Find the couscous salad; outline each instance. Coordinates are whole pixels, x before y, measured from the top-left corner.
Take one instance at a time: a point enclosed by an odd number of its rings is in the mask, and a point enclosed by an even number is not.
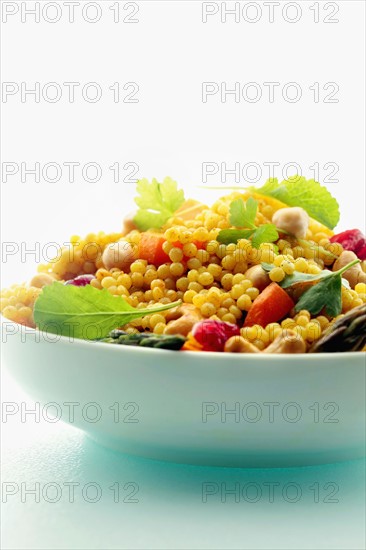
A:
[[[38,272],[28,284],[15,285],[1,292],[1,312],[4,317],[16,323],[65,336],[116,344],[182,350],[246,353],[304,353],[366,350],[366,240],[361,231],[355,229],[333,234],[340,217],[338,204],[328,190],[315,181],[296,176],[280,183],[275,179],[268,180],[262,187],[237,190],[208,206],[186,197],[171,178],[165,178],[163,182],[142,180],[137,183],[136,212],[125,219],[122,230],[111,234],[91,233],[84,238],[72,235],[69,247],[61,249],[55,260],[38,268]]]

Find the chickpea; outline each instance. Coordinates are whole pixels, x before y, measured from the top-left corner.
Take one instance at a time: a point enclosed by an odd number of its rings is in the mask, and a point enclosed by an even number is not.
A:
[[[104,265],[106,269],[111,269],[112,267],[116,267],[123,271],[127,271],[132,263],[138,258],[138,247],[122,239],[117,242],[109,244],[105,249],[102,256],[102,260]]]
[[[137,229],[137,227],[134,222],[134,218],[136,214],[135,212],[129,212],[125,217],[123,221],[123,225],[122,232],[125,236],[126,235],[132,231]]]
[[[259,349],[241,336],[232,336],[225,342],[224,352],[237,353],[259,353]]]
[[[245,278],[251,280],[253,287],[257,288],[260,292],[271,283],[268,273],[259,265],[254,265],[245,272]]]
[[[272,219],[272,223],[280,230],[282,229],[288,232],[298,238],[304,238],[308,230],[309,224],[310,219],[307,213],[303,208],[299,207],[290,207],[286,208],[281,208],[275,212]]]
[[[366,283],[366,273],[363,272],[360,264],[357,264],[352,267],[343,273],[342,275],[349,283],[353,290],[358,283]],[[339,257],[335,262],[333,266],[333,271],[336,271],[342,268],[352,261],[357,259],[357,255],[351,251],[345,250]]]
[[[45,286],[52,284],[56,279],[52,275],[45,273],[40,273],[36,275],[35,275],[30,282],[30,286],[39,288],[43,288]]]

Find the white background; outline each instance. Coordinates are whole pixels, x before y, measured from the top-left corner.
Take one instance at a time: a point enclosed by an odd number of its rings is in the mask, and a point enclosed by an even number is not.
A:
[[[313,2],[301,2],[302,15],[297,23],[287,23],[282,15],[283,3],[274,11],[274,23],[269,23],[269,8],[258,2],[263,15],[257,23],[235,22],[234,16],[227,16],[227,23],[221,23],[220,13],[207,17],[207,23],[202,23],[202,2],[139,2],[138,23],[113,23],[113,2],[99,2],[102,14],[99,22],[92,24],[83,20],[81,10],[87,1],[75,8],[75,23],[68,23],[69,13],[60,1],[61,17],[58,23],[34,22],[34,16],[26,15],[23,24],[21,9],[3,25],[3,80],[32,88],[39,82],[41,89],[49,82],[57,82],[63,92],[60,102],[50,103],[42,98],[38,104],[30,94],[22,104],[20,91],[3,102],[3,162],[26,163],[27,168],[50,163],[79,162],[81,166],[75,169],[75,183],[69,183],[67,168],[63,167],[63,176],[57,184],[42,179],[38,185],[32,175],[27,175],[23,184],[19,172],[3,183],[2,237],[4,242],[27,243],[18,250],[32,250],[49,242],[64,243],[73,234],[83,235],[92,231],[119,231],[124,214],[133,206],[134,183],[114,183],[110,166],[119,161],[121,168],[130,161],[139,164],[138,177],[159,178],[170,175],[191,195],[213,201],[216,191],[201,190],[203,162],[226,163],[229,170],[237,161],[241,167],[256,162],[264,171],[259,185],[267,179],[269,169],[262,163],[279,162],[276,174],[280,179],[283,166],[292,162],[299,164],[305,177],[315,177],[310,167],[319,162],[321,182],[332,171],[321,167],[334,162],[340,169],[332,178],[339,182],[326,184],[340,201],[342,213],[339,229],[365,225],[364,155],[364,5],[363,1],[334,3],[326,9],[319,3],[319,23],[314,23]],[[257,103],[236,102],[231,94],[223,104],[218,93],[202,103],[202,82],[226,82],[228,90],[238,83],[257,82],[264,95]],[[24,259],[20,252],[7,256],[3,266],[4,285],[30,277],[35,270],[35,254],[28,253]],[[138,103],[114,103],[110,85],[123,83],[136,82],[139,86]],[[89,82],[98,82],[104,94],[98,103],[89,103],[82,98],[80,89]],[[99,163],[103,175],[97,184],[83,180],[81,169],[88,162]],[[284,101],[281,90],[289,81],[301,85],[302,97],[296,104]],[[321,90],[330,81],[340,86],[333,103],[322,102],[333,89]],[[65,82],[80,82],[75,90],[75,103],[69,103]],[[263,82],[279,82],[273,103],[268,102],[268,89]],[[314,92],[308,88],[316,82],[320,85],[320,102],[314,104]],[[208,178],[208,185],[221,185],[219,174]],[[132,10],[121,1],[121,20]],[[45,16],[52,19],[57,13],[50,7]],[[323,23],[327,15],[339,23]],[[289,10],[285,17],[295,18],[297,12]],[[46,247],[40,259],[54,252]],[[333,4],[339,7],[339,12],[333,16]],[[92,18],[95,12],[91,8],[85,13]],[[248,11],[248,17],[254,19],[255,11]],[[27,1],[28,10],[35,3]]]
[[[229,169],[238,161],[242,167],[254,162],[262,168],[261,185],[269,175],[264,163],[277,162],[276,174],[280,179],[283,166],[295,161],[307,178],[315,177],[311,167],[319,162],[321,183],[330,173],[325,164],[337,164],[336,182],[326,184],[341,204],[340,230],[355,227],[365,230],[364,99],[364,2],[356,1],[330,3],[298,2],[302,12],[299,22],[289,24],[281,13],[285,2],[275,9],[273,23],[269,22],[269,8],[256,1],[263,14],[256,24],[228,15],[226,24],[221,22],[219,12],[202,23],[202,2],[188,1],[138,1],[137,23],[121,22],[134,9],[120,1],[120,23],[113,23],[112,1],[98,2],[102,17],[94,25],[84,20],[81,12],[87,1],[75,7],[75,23],[69,23],[69,13],[63,2],[58,2],[61,21],[51,24],[42,17],[38,24],[30,14],[22,21],[22,4],[33,9],[35,2],[1,2],[20,8],[2,24],[2,82],[26,83],[27,88],[56,81],[64,91],[60,101],[53,103],[28,95],[23,103],[20,92],[2,99],[3,139],[2,162],[28,165],[71,162],[100,164],[102,179],[94,184],[84,180],[78,167],[74,183],[69,182],[66,167],[59,182],[36,181],[29,174],[22,183],[20,171],[2,183],[2,240],[20,251],[2,260],[2,286],[26,280],[35,272],[35,254],[23,252],[50,242],[67,243],[71,234],[119,230],[125,213],[133,208],[134,183],[113,181],[112,164],[138,163],[138,177],[161,178],[170,174],[192,196],[212,202],[219,193],[202,189],[202,162],[226,163]],[[6,520],[3,543],[6,548],[363,548],[363,476],[361,463],[274,473],[274,480],[340,481],[343,497],[339,504],[317,507],[307,498],[291,507],[282,502],[241,509],[232,505],[205,507],[200,503],[200,482],[212,474],[216,479],[268,479],[268,473],[215,471],[152,463],[114,455],[89,443],[77,432],[60,425],[24,424],[16,420],[3,426],[7,463],[5,473],[14,481],[97,481],[101,483],[136,478],[145,488],[145,500],[128,512],[105,500],[94,507],[84,504],[22,504],[17,498],[3,507]],[[219,93],[202,102],[202,82],[227,83],[227,88],[255,81],[261,88],[263,96],[256,104],[229,96],[221,103]],[[138,84],[137,103],[114,103],[110,86],[117,83],[134,82]],[[103,96],[96,104],[83,100],[80,90],[88,82],[98,82]],[[303,93],[296,104],[284,100],[281,91],[288,82],[297,82]],[[336,104],[323,101],[332,88],[322,89],[329,82],[337,83]],[[64,82],[79,82],[74,103],[70,103]],[[8,381],[6,400],[17,401],[20,389]],[[273,103],[269,103],[267,82],[278,82]],[[309,88],[317,81],[320,86],[320,102],[314,102],[314,92]],[[208,185],[222,185],[220,173],[208,179]],[[319,22],[315,24],[312,6],[319,4]],[[326,15],[340,20],[336,23],[324,23]],[[54,18],[56,11],[51,6],[45,17]],[[334,6],[340,10],[331,16]]]

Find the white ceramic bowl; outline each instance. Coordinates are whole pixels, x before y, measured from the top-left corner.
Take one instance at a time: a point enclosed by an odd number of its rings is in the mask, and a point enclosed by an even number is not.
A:
[[[4,361],[13,376],[35,401],[39,402],[43,416],[60,418],[83,430],[100,443],[123,452],[156,459],[188,463],[245,467],[267,467],[305,465],[359,458],[365,455],[365,353],[277,355],[246,355],[186,352],[144,349],[76,340],[72,342],[65,338],[25,328],[2,319],[2,344]]]

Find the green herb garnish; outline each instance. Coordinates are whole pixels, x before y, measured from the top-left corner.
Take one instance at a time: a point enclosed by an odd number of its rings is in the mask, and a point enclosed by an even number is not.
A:
[[[335,227],[339,221],[340,217],[339,206],[337,201],[326,188],[320,185],[320,183],[314,180],[306,180],[306,178],[301,176],[294,176],[278,184],[277,178],[270,178],[261,188],[249,188],[249,189],[262,195],[269,196],[279,200],[289,206],[297,206],[301,207],[314,219],[331,229]]]
[[[282,281],[278,283],[281,287],[285,289],[290,288],[294,288],[299,285],[302,285],[308,283],[312,283],[316,281],[319,281],[325,277],[327,277],[333,273],[328,270],[324,270],[316,274],[311,274],[295,271],[290,275],[286,275]],[[265,271],[270,272],[275,266],[275,265],[263,262],[261,264]]]
[[[180,301],[144,309],[133,308],[122,296],[114,296],[106,289],[100,290],[88,285],[80,287],[55,282],[51,285],[44,287],[34,305],[34,319],[37,327],[42,330],[64,336],[89,340],[105,337],[113,329],[149,314],[155,313],[170,309],[179,305]]]
[[[232,202],[230,206],[230,224],[236,227],[241,227],[244,229],[227,229],[220,231],[217,238],[218,242],[225,244],[235,243],[241,239],[251,239],[253,248],[259,248],[260,244],[264,243],[275,242],[280,237],[276,228],[273,224],[264,224],[256,227],[255,220],[258,208],[258,202],[251,197],[245,202],[240,198]]]
[[[259,248],[260,244],[265,243],[269,243],[277,241],[279,239],[279,235],[276,227],[272,224],[264,224],[260,226],[253,234],[251,238],[252,240],[252,244],[254,248]]]
[[[238,227],[244,227],[252,229],[256,229],[255,220],[257,214],[258,206],[258,202],[250,196],[244,204],[244,200],[240,198],[233,201],[230,205],[230,221],[231,225]]]
[[[361,261],[357,258],[342,268],[335,272],[324,270],[318,274],[307,274],[295,271],[292,275],[288,275],[278,284],[285,289],[294,289],[302,285],[304,286],[311,285],[302,295],[296,305],[294,310],[299,311],[304,309],[308,310],[311,314],[316,315],[324,308],[327,315],[335,317],[342,312],[341,291],[342,284],[349,287],[342,278],[342,274],[349,269]],[[262,263],[263,270],[269,271],[274,267],[272,264]]]
[[[134,218],[134,221],[139,230],[144,231],[155,228],[161,228],[174,213],[185,201],[183,190],[178,190],[177,183],[169,177],[166,177],[161,184],[154,178],[151,183],[146,179],[139,180],[137,183],[137,191],[139,196],[134,199],[139,208]]]
[[[242,230],[228,229],[224,229],[226,230],[221,230],[217,237],[217,241],[223,244],[237,243],[238,240],[243,239],[249,239],[254,232],[254,230]]]
[[[331,258],[336,259],[338,258],[338,256],[327,250],[323,247],[318,244],[312,244],[314,245],[309,244],[309,242],[303,239],[297,238],[297,242],[302,246],[305,248],[309,248],[310,250],[314,250],[318,252],[318,254],[320,253]]]
[[[341,293],[341,288],[342,284],[340,275],[335,275],[335,274],[324,278],[317,284],[309,288],[300,298],[295,307],[296,312],[304,309],[308,310],[313,315],[317,315],[324,307],[326,314],[332,317],[338,316],[342,312]]]

